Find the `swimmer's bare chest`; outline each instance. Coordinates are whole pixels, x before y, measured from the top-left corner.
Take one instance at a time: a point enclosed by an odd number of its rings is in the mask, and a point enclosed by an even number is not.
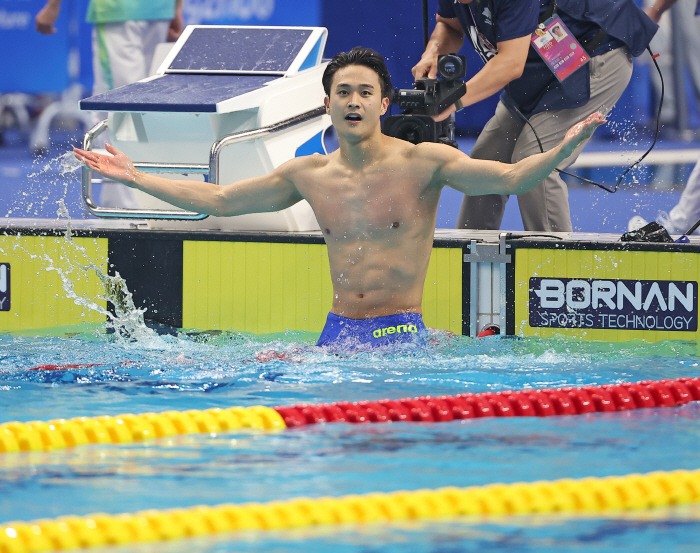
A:
[[[315,213],[327,242],[338,242],[359,240],[390,244],[401,237],[415,233],[426,224],[430,225],[439,196],[426,191],[425,176],[416,173],[396,162],[385,164],[381,167],[360,172],[342,171],[330,164],[314,174],[302,191]]]
[[[433,192],[424,184],[427,177],[416,171],[408,171],[398,163],[357,174],[327,168],[310,179],[302,192],[314,210],[328,247],[334,291],[334,312],[355,318],[378,316],[405,311],[420,311],[420,296],[430,254],[439,192]]]

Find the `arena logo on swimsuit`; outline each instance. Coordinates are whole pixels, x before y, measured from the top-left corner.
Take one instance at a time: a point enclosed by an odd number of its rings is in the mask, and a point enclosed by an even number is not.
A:
[[[397,333],[408,333],[406,332],[414,333],[418,332],[417,326],[413,324],[407,325],[400,325],[388,327],[377,329],[373,331],[373,336],[376,338],[385,337],[385,336]]]
[[[535,327],[681,331],[697,331],[698,283],[693,281],[617,280],[554,278],[531,277],[529,291],[529,326]]]

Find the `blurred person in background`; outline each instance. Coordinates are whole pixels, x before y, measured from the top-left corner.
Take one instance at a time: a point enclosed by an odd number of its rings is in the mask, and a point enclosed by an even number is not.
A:
[[[90,0],[86,20],[94,25],[92,33],[92,56],[94,79],[93,96],[149,77],[157,44],[176,41],[184,29],[183,10],[183,0]],[[131,189],[118,182],[103,183],[99,204],[105,207],[123,207],[134,208],[139,207]],[[36,30],[43,34],[52,34],[56,32],[55,24],[61,11],[61,0],[48,0],[35,18]]]
[[[668,230],[669,234],[682,234],[689,230],[700,217],[700,161],[699,159],[690,175],[679,201],[668,213],[661,211],[657,216],[656,220]],[[690,0],[694,3],[693,20],[689,21],[685,16],[679,19],[684,22],[683,30],[672,30],[676,32],[685,32],[688,39],[687,48],[690,73],[695,83],[696,90],[700,92],[700,61],[697,57],[697,53],[700,52],[700,30],[698,26],[700,19],[700,0]],[[658,23],[665,12],[673,6],[677,0],[657,0],[645,11],[654,22]],[[628,230],[635,230],[646,225],[648,221],[637,214],[631,218],[628,224]],[[688,2],[684,2],[684,12],[688,7]],[[670,50],[669,45],[665,44],[665,50]],[[693,25],[689,30],[688,22]],[[676,117],[674,112],[671,117]]]

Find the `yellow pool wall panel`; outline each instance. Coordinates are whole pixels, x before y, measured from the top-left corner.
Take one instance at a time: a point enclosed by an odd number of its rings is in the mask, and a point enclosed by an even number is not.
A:
[[[529,282],[531,277],[556,278],[653,280],[700,281],[700,254],[687,252],[589,250],[565,250],[521,248],[516,250],[515,277],[515,334],[540,337],[561,336],[581,337],[590,340],[617,342],[639,339],[651,342],[666,340],[692,340],[700,338],[700,330],[694,332],[650,330],[560,328],[534,327],[529,326]]]
[[[183,328],[235,330],[263,334],[288,330],[321,331],[332,302],[332,289],[326,245],[276,243],[198,241],[183,241]]]
[[[463,267],[463,253],[461,248],[433,248],[425,281],[422,306],[424,321],[427,327],[443,330],[447,330],[457,334],[462,334],[462,323],[463,301],[462,293],[463,287],[462,275]]]
[[[73,284],[73,290],[78,296],[86,298],[106,310],[106,301],[97,296],[104,296],[104,287],[93,270],[84,268],[91,262],[103,272],[107,272],[107,239],[85,238],[73,238],[69,241],[63,236],[45,236],[1,235],[0,240],[0,263],[10,263],[10,311],[0,311],[0,331],[16,331],[32,329],[46,329],[64,325],[73,325],[85,323],[100,323],[105,321],[105,314],[76,304],[65,292],[58,269],[64,272]]]
[[[289,330],[321,332],[332,304],[332,286],[327,250],[324,244],[200,241],[183,241],[183,328],[209,330],[233,330],[263,334]],[[432,254],[426,280],[423,305],[425,325],[461,333],[462,303],[462,273],[461,248],[435,248]]]

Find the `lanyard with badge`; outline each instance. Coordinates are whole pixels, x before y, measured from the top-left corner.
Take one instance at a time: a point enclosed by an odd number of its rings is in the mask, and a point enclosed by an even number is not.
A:
[[[556,8],[556,0],[550,10],[551,15],[539,24],[537,30],[531,35],[531,44],[543,60],[560,82],[584,65],[590,61],[590,57],[559,16],[555,14]],[[497,53],[497,49],[479,29],[470,2],[468,7],[476,36],[469,36],[485,63]]]
[[[498,50],[481,31],[478,26],[470,3],[467,5],[471,19],[473,24],[470,28],[469,37],[475,49],[485,63],[497,54]]]
[[[560,82],[564,80],[575,71],[590,61],[590,57],[559,16],[554,13],[556,9],[556,0],[551,16],[544,21],[540,22],[536,30],[531,37],[531,44],[543,60]]]

